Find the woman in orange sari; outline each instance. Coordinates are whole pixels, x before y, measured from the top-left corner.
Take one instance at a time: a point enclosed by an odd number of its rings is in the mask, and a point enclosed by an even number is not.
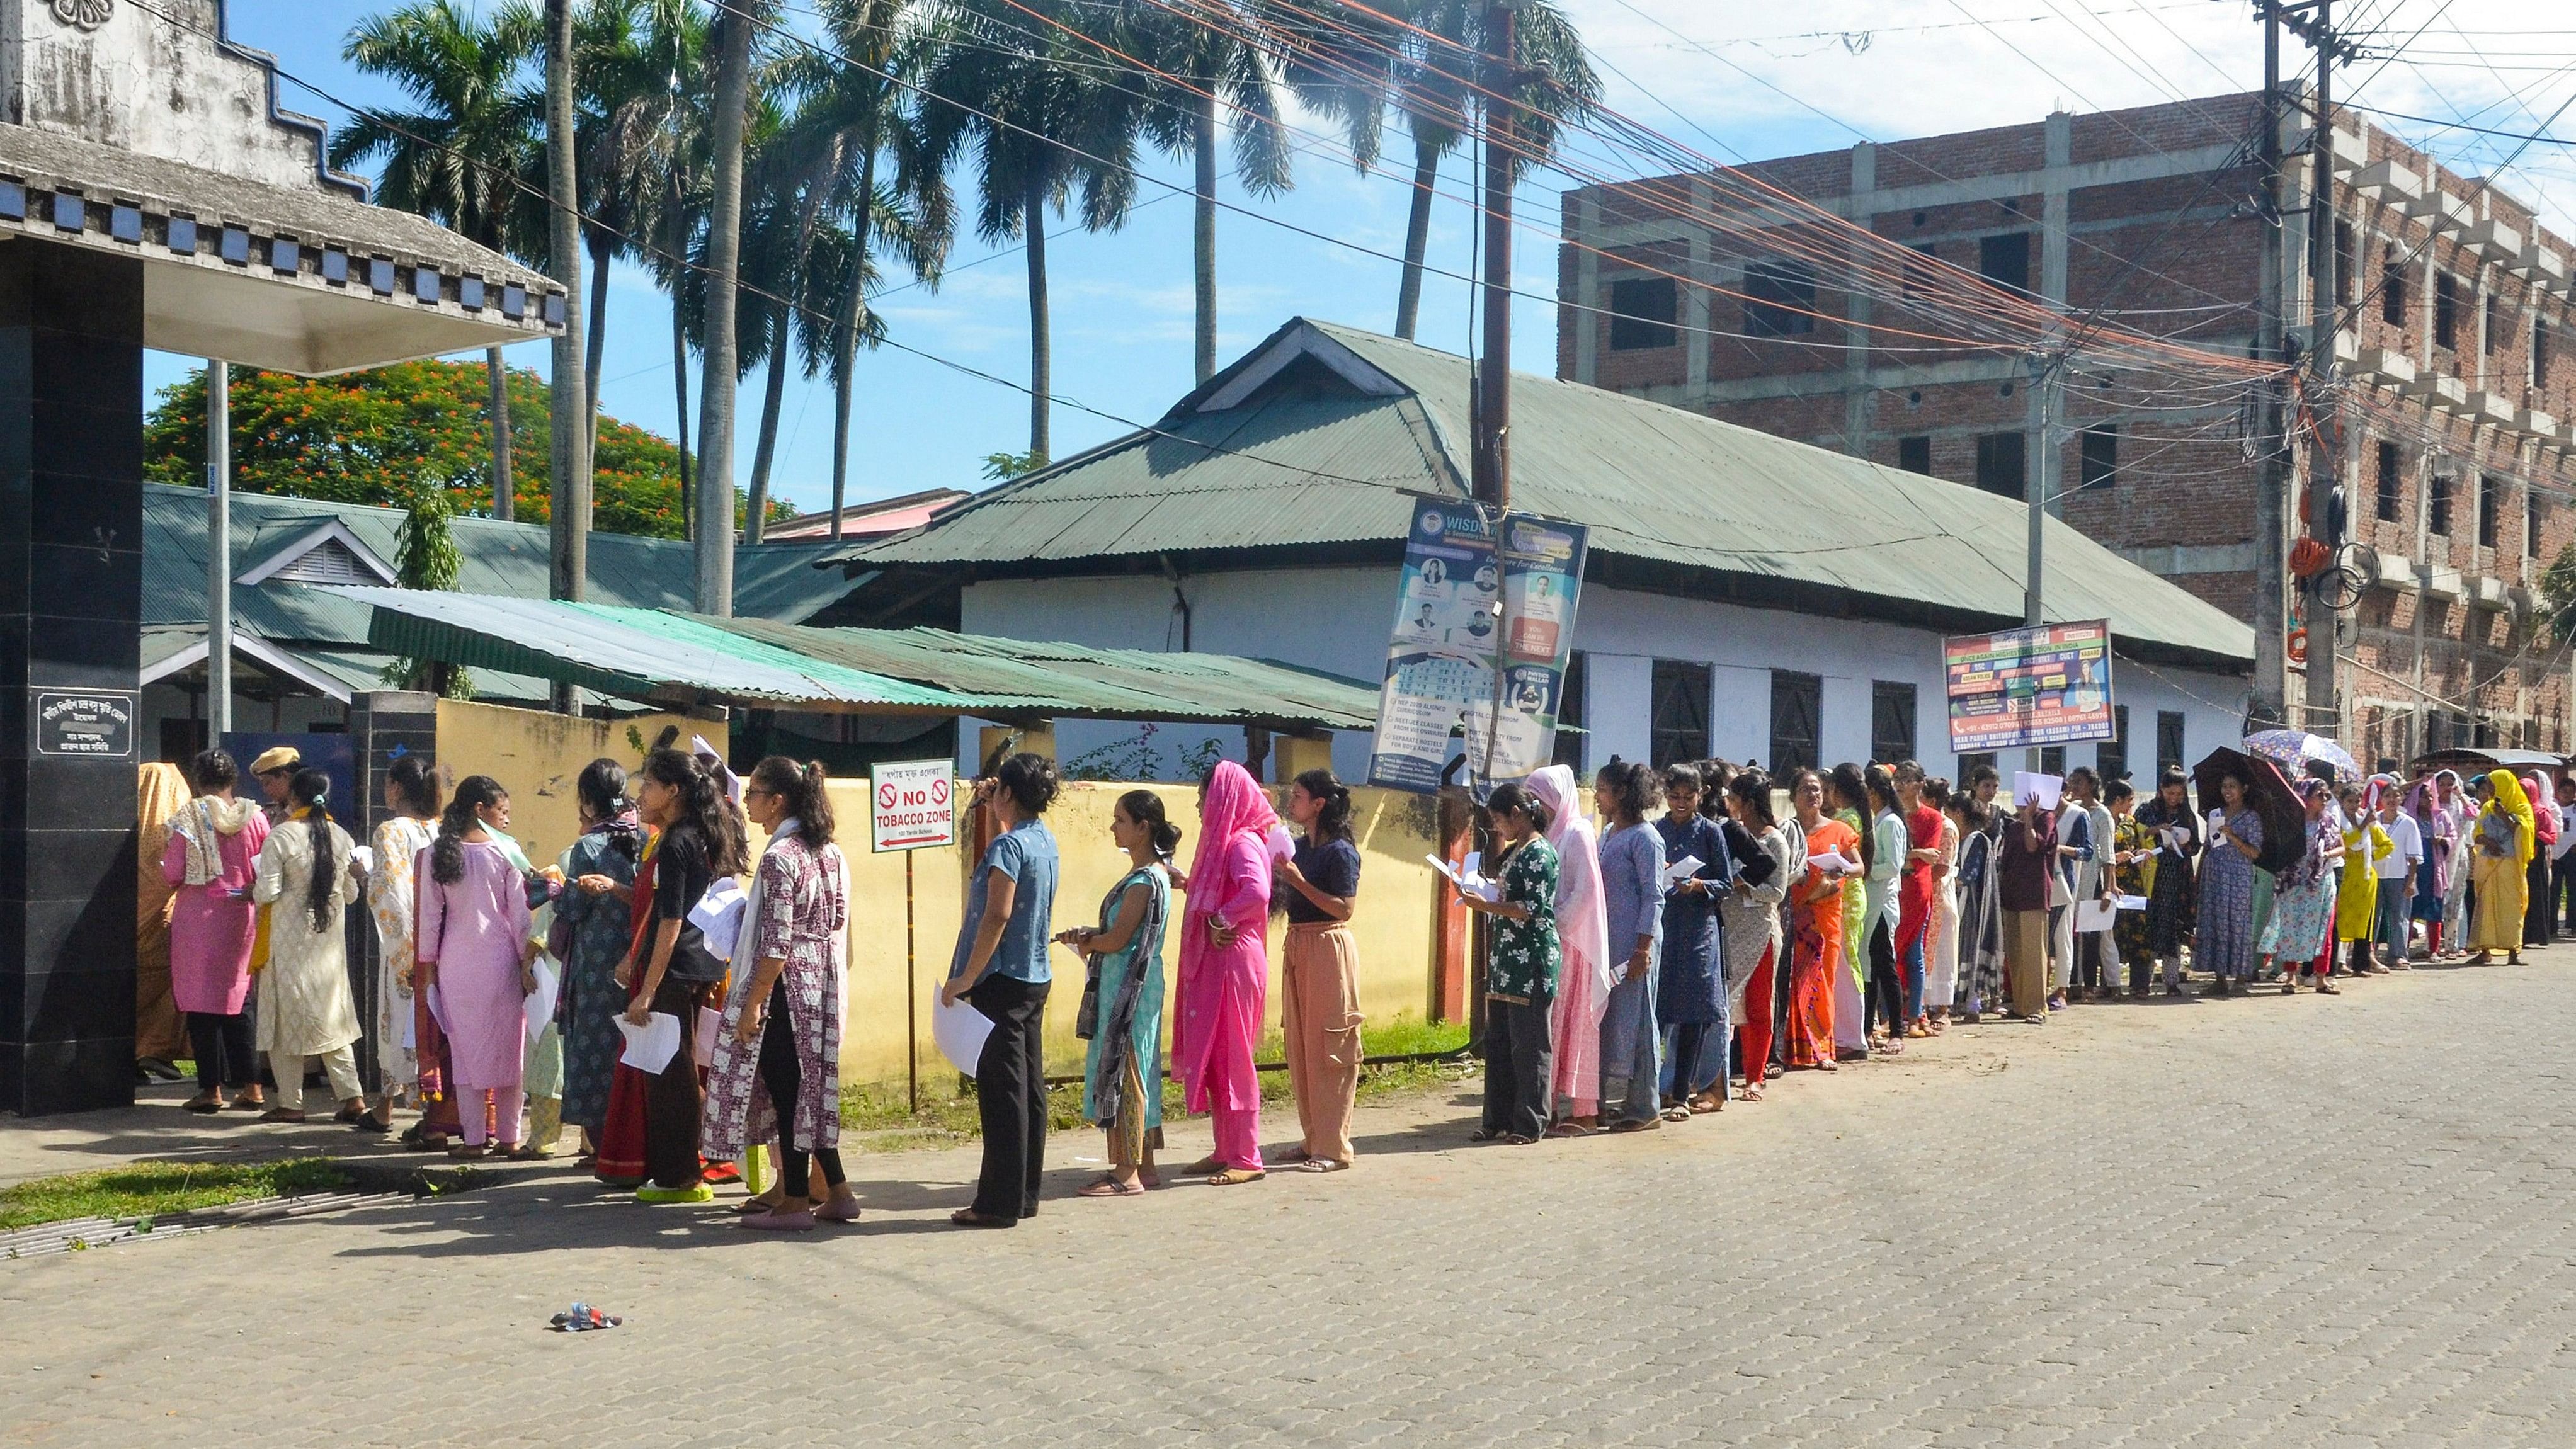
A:
[[[1791,788],[1797,820],[1804,835],[1806,860],[1794,866],[1798,878],[1791,889],[1793,920],[1792,997],[1788,1016],[1787,1067],[1832,1071],[1836,1065],[1834,1002],[1838,977],[1845,969],[1844,880],[1862,871],[1858,835],[1849,825],[1823,814],[1824,789],[1814,770],[1801,769],[1794,775]]]

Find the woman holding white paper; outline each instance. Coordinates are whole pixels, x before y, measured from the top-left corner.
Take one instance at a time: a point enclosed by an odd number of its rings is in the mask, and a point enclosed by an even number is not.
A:
[[[1105,1133],[1111,1170],[1076,1193],[1091,1198],[1137,1196],[1158,1183],[1153,1154],[1162,1147],[1162,1032],[1166,977],[1162,949],[1170,902],[1169,863],[1182,833],[1168,822],[1161,798],[1148,789],[1125,792],[1113,808],[1112,837],[1132,866],[1102,901],[1100,926],[1071,928],[1054,938],[1086,960],[1086,989],[1075,1032],[1086,1040],[1083,1113]]]
[[[1260,1094],[1255,1058],[1267,994],[1266,936],[1272,886],[1273,834],[1281,825],[1265,794],[1242,765],[1222,760],[1213,771],[1201,796],[1199,843],[1185,884],[1187,899],[1179,948],[1179,987],[1172,1066],[1184,1084],[1186,1109],[1212,1115],[1216,1150],[1193,1169],[1214,1186],[1239,1185],[1260,1180],[1267,1173],[1258,1147]]]
[[[701,930],[687,919],[717,877],[741,875],[747,864],[743,824],[721,781],[731,776],[712,774],[692,755],[660,748],[648,755],[634,783],[642,817],[660,831],[654,854],[654,883],[635,942],[616,977],[630,992],[623,1021],[644,1028],[655,1014],[671,1016],[680,1025],[678,1052],[658,1070],[644,1074],[642,1164],[650,1181],[636,1190],[637,1201],[654,1204],[693,1204],[711,1200],[700,1153],[703,1100],[695,1026],[709,994],[726,973],[726,964],[707,951]]]
[[[1550,1075],[1556,1135],[1584,1135],[1598,1129],[1601,1025],[1617,965],[1611,958],[1598,856],[1598,831],[1577,807],[1575,778],[1569,766],[1551,765],[1534,772],[1523,784],[1541,808],[1544,833],[1556,858],[1555,932],[1562,969],[1549,1008]]]
[[[1036,1213],[1048,1119],[1041,1026],[1053,975],[1046,955],[1060,860],[1056,840],[1041,818],[1060,791],[1060,778],[1053,760],[1024,751],[989,764],[974,786],[974,804],[997,829],[976,868],[940,1005],[954,1009],[961,1003],[991,1023],[974,1061],[979,1115],[984,1144],[975,1200],[949,1219],[960,1227],[1007,1228]]]
[[[1844,886],[1864,871],[1859,835],[1848,823],[1823,815],[1824,787],[1816,771],[1803,769],[1793,775],[1791,791],[1806,856],[1791,898],[1794,908],[1792,999],[1788,1015],[1787,1068],[1835,1070],[1838,1058],[1838,992],[1850,976],[1843,957],[1847,937],[1843,914],[1851,909]]]
[[[447,1034],[463,1145],[449,1149],[452,1157],[488,1156],[487,1108],[494,1122],[491,1133],[505,1153],[520,1146],[526,1035],[524,1001],[535,985],[531,970],[530,913],[521,873],[494,838],[493,829],[508,823],[508,795],[492,777],[476,775],[461,781],[440,819],[438,834],[414,864],[420,888],[414,984],[423,991],[436,987]]]

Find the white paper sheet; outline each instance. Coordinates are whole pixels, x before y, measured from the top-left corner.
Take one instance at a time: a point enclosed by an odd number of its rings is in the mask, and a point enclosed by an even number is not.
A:
[[[1668,884],[1676,884],[1692,877],[1705,865],[1696,855],[1685,855],[1679,859],[1667,863],[1664,870],[1664,878]]]
[[[735,951],[748,898],[738,881],[731,877],[719,877],[688,915],[688,922],[698,928],[708,952],[730,963]]]
[[[2054,811],[2061,800],[2063,782],[2060,776],[2035,772],[2016,771],[2013,778],[2012,803],[2016,808],[2036,794],[2042,810]]]
[[[426,987],[426,1001],[430,1016],[440,1027],[443,1033],[446,1029],[442,999],[438,986],[433,982]]]
[[[1833,875],[1845,874],[1849,868],[1847,858],[1833,852],[1813,854],[1808,859],[1808,866],[1820,872]]]
[[[550,958],[540,952],[531,967],[536,980],[536,990],[525,997],[524,1006],[527,1038],[531,1044],[535,1043],[554,1016],[559,990],[560,979],[558,970]]]
[[[934,1041],[945,1058],[960,1072],[971,1076],[975,1073],[982,1049],[993,1028],[993,1021],[969,1002],[961,1000],[953,1005],[944,1004],[934,997],[932,1022]]]
[[[1274,860],[1290,858],[1294,854],[1295,842],[1285,824],[1274,824],[1267,838],[1269,853]]]
[[[2128,911],[2142,911],[2148,908],[2147,897],[2134,895],[2121,895],[2114,898],[2117,910]]]
[[[2116,913],[2112,902],[2088,900],[2077,903],[2074,930],[2078,933],[2099,933],[2111,930]]]
[[[375,868],[374,853],[370,846],[353,846],[351,854],[352,862],[360,874],[372,874]]]
[[[648,1074],[658,1074],[676,1056],[680,1043],[680,1024],[677,1016],[666,1013],[651,1013],[645,1026],[635,1027],[621,1015],[617,1019],[617,1026],[627,1043],[620,1059],[621,1063]]]
[[[712,1063],[718,1036],[722,1028],[722,1013],[714,1008],[702,1007],[697,1010],[694,1044],[697,1062],[703,1065]]]
[[[1474,895],[1486,901],[1498,901],[1501,893],[1499,883],[1487,880],[1474,872],[1475,853],[1469,853],[1467,869],[1462,872],[1437,855],[1426,855],[1426,859],[1442,876],[1458,886],[1463,893]]]

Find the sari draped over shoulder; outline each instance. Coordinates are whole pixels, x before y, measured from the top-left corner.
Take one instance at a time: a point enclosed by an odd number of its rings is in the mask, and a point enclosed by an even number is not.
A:
[[[1188,884],[1180,947],[1178,996],[1172,1066],[1184,1083],[1188,1111],[1207,1112],[1212,1103],[1235,1111],[1257,1110],[1260,1092],[1253,1064],[1266,1002],[1267,968],[1266,936],[1271,884],[1270,836],[1280,823],[1266,796],[1241,765],[1225,760],[1211,776],[1201,808],[1202,829]],[[1222,919],[1234,932],[1232,944],[1221,947],[1211,942],[1210,923]]]
[[[1606,898],[1598,863],[1598,831],[1580,812],[1575,779],[1569,766],[1551,765],[1533,773],[1524,785],[1548,807],[1551,819],[1544,833],[1560,860],[1556,913],[1561,962],[1557,992],[1551,1008],[1551,1040],[1554,1045],[1551,1091],[1558,1104],[1570,1104],[1575,1115],[1590,1115],[1597,1102],[1600,1073],[1599,1032],[1617,971],[1608,946]]]

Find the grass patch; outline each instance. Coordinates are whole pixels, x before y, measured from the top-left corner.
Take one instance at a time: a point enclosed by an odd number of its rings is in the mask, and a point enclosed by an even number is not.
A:
[[[840,1111],[845,1129],[879,1135],[865,1145],[880,1152],[952,1145],[977,1139],[980,1132],[977,1099],[955,1074],[944,1069],[924,1080],[920,1109],[911,1111],[903,1088],[876,1084],[844,1086]],[[1357,1095],[1363,1104],[1454,1084],[1470,1074],[1472,1065],[1461,1060],[1364,1064]],[[1391,1056],[1463,1053],[1468,1039],[1468,1026],[1406,1019],[1364,1029],[1364,1050],[1368,1055]],[[1050,1128],[1056,1132],[1088,1128],[1081,1114],[1082,1089],[1078,1081],[1050,1088]],[[1291,1083],[1285,1070],[1264,1070],[1260,1075],[1264,1107],[1286,1107],[1294,1101]],[[1257,1047],[1256,1060],[1266,1065],[1285,1062],[1284,1037],[1273,1031]],[[1165,1119],[1178,1122],[1184,1115],[1183,1088],[1168,1076],[1164,1083]],[[1054,1062],[1051,1070],[1066,1071],[1072,1063]]]
[[[0,1189],[0,1232],[85,1217],[128,1220],[273,1196],[290,1196],[345,1188],[349,1177],[326,1159],[316,1157],[254,1163],[192,1163],[144,1161],[125,1166],[33,1179]]]

